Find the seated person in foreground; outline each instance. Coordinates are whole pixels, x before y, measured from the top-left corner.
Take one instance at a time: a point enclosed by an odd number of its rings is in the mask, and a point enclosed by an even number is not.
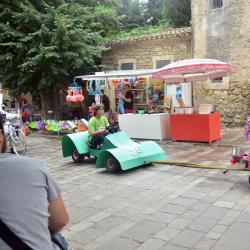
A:
[[[63,237],[58,232],[68,223],[68,215],[62,198],[60,189],[54,179],[41,162],[27,157],[22,157],[15,155],[5,153],[6,143],[3,128],[3,124],[0,117],[0,203],[0,228],[4,229],[0,231],[0,249],[8,250],[10,249],[19,250],[24,249],[59,250],[58,243],[67,250],[67,243]],[[14,235],[19,239],[19,243],[12,239],[10,234]],[[10,229],[11,232],[7,233]]]
[[[89,121],[88,130],[90,138],[90,142],[94,147],[101,148],[102,144],[104,140],[104,136],[108,133],[107,129],[109,125],[109,123],[107,119],[104,115],[104,109],[103,105],[96,105],[94,108],[94,115]]]

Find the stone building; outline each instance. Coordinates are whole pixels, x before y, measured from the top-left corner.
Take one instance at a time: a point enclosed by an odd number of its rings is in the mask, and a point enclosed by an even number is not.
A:
[[[232,77],[228,78],[218,79],[218,81],[208,81],[205,83],[198,83],[194,84],[194,101],[198,102],[203,99],[212,102],[216,105],[216,109],[221,112],[221,119],[223,124],[227,126],[238,126],[243,124],[250,113],[250,71],[249,64],[250,60],[248,56],[250,53],[250,1],[240,0],[192,0],[192,31],[193,37],[192,41],[193,53],[193,58],[215,58],[233,64],[239,68],[239,73]]]
[[[197,82],[193,83],[193,96],[194,104],[197,105],[202,102],[215,104],[217,111],[220,111],[222,124],[224,126],[242,126],[250,112],[250,71],[249,67],[250,61],[248,57],[250,53],[250,1],[240,0],[192,0],[192,28],[167,29],[163,32],[149,35],[142,37],[134,38],[113,42],[109,44],[110,50],[103,56],[103,63],[108,66],[105,70],[158,68],[172,62],[184,59],[193,58],[211,58],[218,59],[233,64],[239,68],[239,73],[229,78],[217,79],[213,81]]]
[[[134,38],[130,38],[109,43],[110,50],[106,52],[103,58],[103,64],[106,65],[106,70],[121,70],[144,69],[159,68],[171,62],[188,58],[192,58],[191,47],[191,43],[192,39],[191,32],[191,28],[187,27],[188,28],[170,29],[166,29],[166,31],[162,32]]]

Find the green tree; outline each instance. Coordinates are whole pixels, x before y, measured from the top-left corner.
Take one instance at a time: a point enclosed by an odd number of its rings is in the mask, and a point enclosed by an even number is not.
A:
[[[113,10],[102,5],[97,0],[95,5],[88,6],[72,1],[49,0],[38,1],[34,0],[30,1],[10,1],[6,0],[0,7],[0,81],[4,83],[16,95],[22,93],[30,92],[35,95],[39,92],[42,99],[42,103],[47,103],[47,109],[55,108],[55,90],[59,85],[71,82],[74,75],[87,73],[98,69],[98,63],[105,49],[105,37],[113,33],[119,26],[114,14]]]
[[[120,19],[121,23],[121,26],[123,30],[128,30],[133,28],[138,27],[143,25],[143,15],[141,12],[141,8],[140,1],[138,0],[119,0],[117,1],[116,2],[116,8],[117,14]]]
[[[158,25],[160,21],[162,18],[161,16],[162,0],[148,0],[145,4],[145,9],[144,14],[145,24],[148,25]]]
[[[163,0],[162,16],[164,20],[170,20],[170,22],[174,27],[189,26],[190,26],[191,16],[191,0]]]

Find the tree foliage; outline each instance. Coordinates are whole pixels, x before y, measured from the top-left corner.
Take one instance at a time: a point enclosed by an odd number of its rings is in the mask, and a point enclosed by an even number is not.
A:
[[[116,35],[121,27],[125,31],[130,30],[135,27],[148,27],[150,32],[152,26],[160,25],[162,22],[169,23],[176,27],[189,25],[191,16],[190,4],[190,0],[150,0],[146,1],[132,0],[1,0],[0,6],[0,81],[17,94],[23,92],[33,92],[44,91],[71,80],[74,75],[87,73],[97,70],[102,53],[106,50],[105,45],[105,38]],[[142,33],[141,28],[137,28],[134,32],[127,33],[130,35],[133,33]]]
[[[121,25],[122,30],[129,30],[143,25],[143,16],[141,12],[141,8],[140,1],[138,0],[117,0],[115,8],[116,6],[117,15],[119,18]]]
[[[44,0],[40,1],[36,0],[11,1],[5,0],[0,6],[0,81],[16,93],[44,91],[71,80],[74,75],[86,73],[91,70],[96,69],[98,60],[100,60],[103,51],[105,51],[105,37],[115,32],[118,28],[118,23],[112,8],[108,7],[111,1],[106,1],[107,5],[101,5],[101,1],[90,0],[86,1],[80,0],[76,1],[70,0]]]
[[[162,5],[162,0],[148,0],[144,5],[144,16],[145,24],[148,25],[159,25],[159,24],[162,19],[161,13]]]
[[[161,24],[170,25],[170,24],[175,27],[186,26],[190,26],[191,12],[191,0],[149,0],[145,1],[135,0],[117,0],[115,7],[117,11],[117,14],[120,18],[123,30],[130,30],[131,28],[135,28],[149,26],[156,26]]]
[[[162,15],[163,19],[168,20],[170,20],[170,22],[174,27],[189,26],[190,26],[191,16],[191,0],[163,0]]]

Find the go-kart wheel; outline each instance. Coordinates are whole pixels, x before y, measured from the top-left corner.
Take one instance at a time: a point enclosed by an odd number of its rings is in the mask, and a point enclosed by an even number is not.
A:
[[[249,175],[248,179],[249,185],[250,183],[250,177]]]
[[[80,154],[79,153],[75,147],[72,151],[72,158],[75,163],[79,163],[83,162],[84,158],[84,155]]]
[[[111,173],[114,173],[120,170],[120,165],[116,158],[113,155],[109,154],[106,159],[105,166],[107,171]]]

